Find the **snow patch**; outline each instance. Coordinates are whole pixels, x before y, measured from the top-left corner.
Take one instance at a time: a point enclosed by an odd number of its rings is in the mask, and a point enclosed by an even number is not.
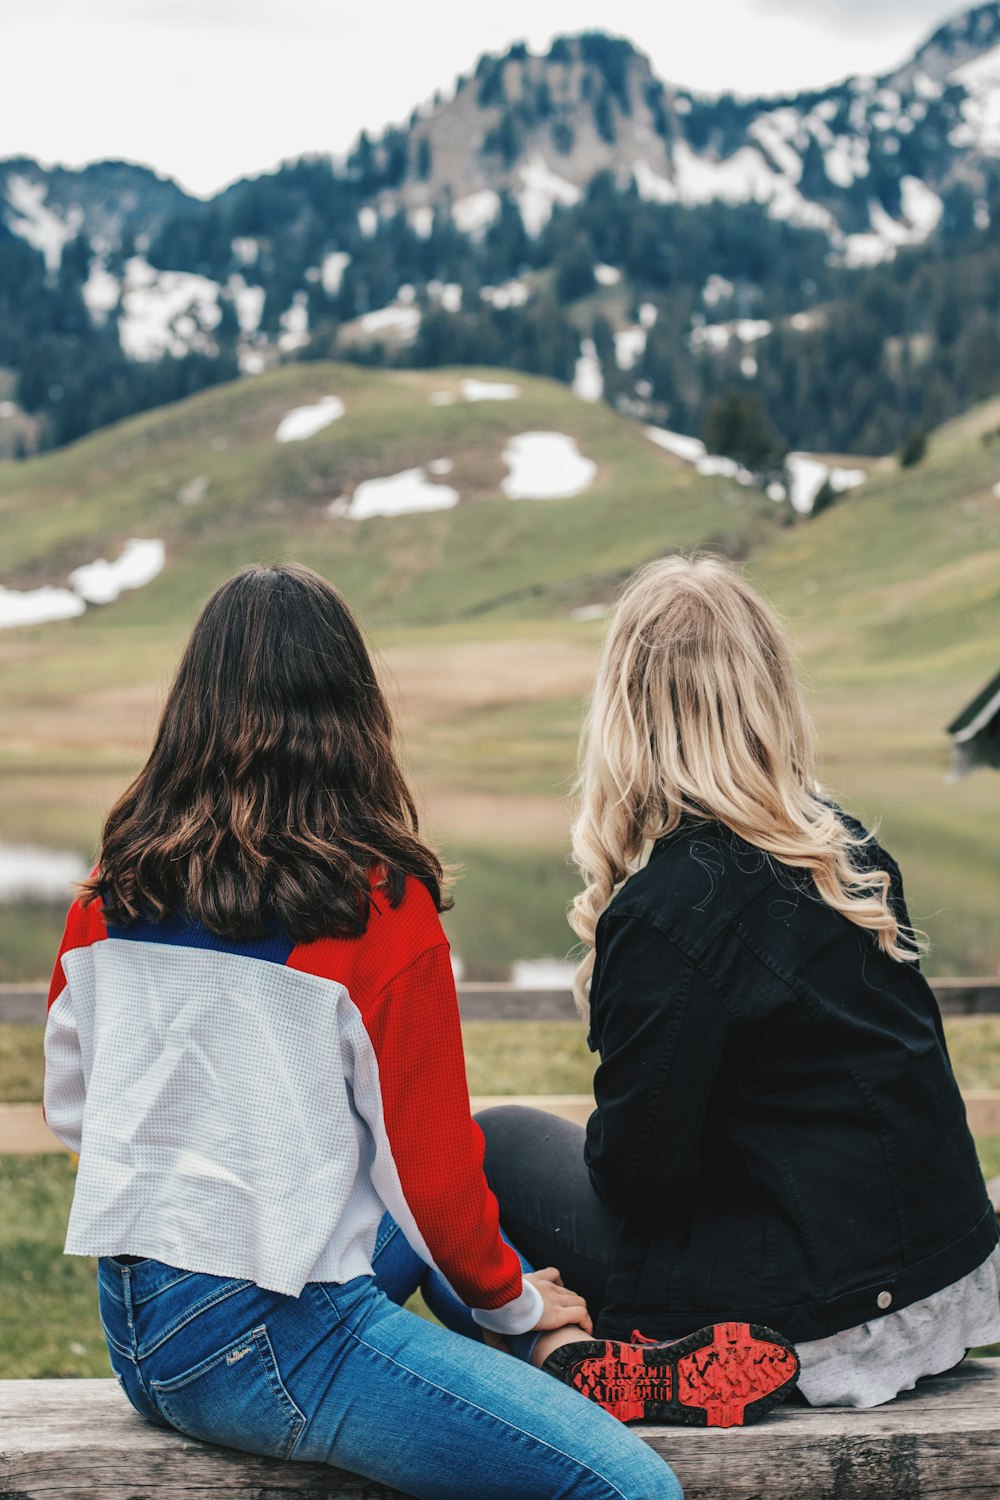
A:
[[[402,342],[410,342],[415,338],[419,330],[421,319],[420,310],[414,306],[394,304],[365,314],[358,320],[362,331],[369,335],[393,334]]]
[[[499,285],[483,287],[480,292],[481,299],[499,310],[521,306],[527,301],[530,293],[528,285],[523,280],[513,279]]]
[[[235,237],[231,242],[231,252],[234,258],[246,267],[256,264],[259,257],[259,243],[256,238],[247,236]]]
[[[614,332],[615,358],[619,369],[626,370],[633,369],[645,352],[647,335],[644,326],[636,325]]]
[[[937,229],[943,214],[943,204],[941,198],[921,179],[911,176],[903,176],[901,183],[901,197],[903,217],[913,236],[918,236],[920,240],[926,239]]]
[[[425,239],[429,238],[433,230],[434,216],[433,208],[428,205],[421,205],[410,210],[407,215],[407,220],[416,235],[420,238]]]
[[[647,437],[654,443],[682,460],[695,464],[707,454],[705,445],[700,439],[687,435],[647,425],[644,430]]]
[[[331,251],[324,256],[320,269],[321,284],[327,295],[334,296],[339,292],[344,272],[351,261],[351,257],[349,253],[342,251]]]
[[[20,591],[0,587],[0,628],[23,626],[76,617],[84,613],[87,604],[103,604],[115,601],[122,591],[143,587],[161,572],[165,563],[165,548],[162,541],[133,539],[126,542],[117,560],[113,562],[100,559],[75,569],[69,576],[69,588],[49,587]]]
[[[102,605],[115,602],[123,591],[140,588],[152,581],[163,569],[166,557],[164,543],[159,540],[130,539],[126,541],[118,558],[112,563],[103,558],[75,569],[69,576],[70,585],[79,596],[88,603]]]
[[[700,439],[648,425],[644,430],[648,438],[662,448],[694,466],[699,474],[706,477],[724,477],[733,479],[742,485],[752,486],[755,482],[753,474],[731,458],[708,454],[705,445]]]
[[[425,468],[413,468],[393,475],[364,481],[357,486],[345,509],[337,509],[338,501],[330,509],[330,514],[346,514],[350,519],[359,520],[452,508],[458,504],[460,497],[458,491],[447,485],[431,483]]]
[[[707,307],[717,307],[722,301],[731,299],[736,291],[734,283],[718,274],[712,274],[707,279],[702,291],[702,300]]]
[[[520,387],[512,383],[482,381],[474,378],[465,378],[460,383],[461,394],[465,400],[471,402],[489,400],[509,400],[518,398],[521,393]]]
[[[318,402],[292,409],[281,420],[276,430],[275,437],[280,442],[300,441],[310,437],[344,415],[345,409],[343,401],[336,396],[331,395],[321,398]]]
[[[520,167],[519,175],[522,187],[516,195],[526,233],[536,237],[548,222],[556,204],[570,208],[580,201],[581,190],[572,183],[552,171],[540,153],[536,153]]]
[[[802,163],[794,175],[775,170],[756,146],[743,146],[728,157],[720,159],[696,154],[685,141],[679,140],[673,147],[673,164],[678,197],[683,203],[693,205],[719,201],[734,203],[756,201],[767,205],[771,216],[797,224],[820,228],[831,234],[836,231],[836,223],[828,210],[804,198],[797,187]]]
[[[494,222],[500,213],[501,201],[495,190],[486,188],[465,196],[453,203],[451,211],[453,221],[460,232],[467,235],[474,236],[481,234]]]
[[[679,197],[675,184],[659,174],[643,160],[638,160],[633,163],[632,172],[638,194],[644,201],[664,204],[675,203]]]
[[[50,902],[63,902],[70,896],[76,883],[87,878],[89,866],[78,854],[29,845],[0,845],[0,902],[31,900]]]
[[[603,263],[599,263],[594,266],[594,276],[599,285],[606,286],[614,286],[620,282],[622,274],[619,268]]]
[[[570,614],[570,618],[574,621],[582,622],[600,620],[605,618],[608,612],[608,605],[597,603],[578,607],[573,609]]]
[[[43,587],[25,591],[13,590],[0,586],[0,629],[39,624],[75,617],[84,613],[86,605],[77,593],[65,588]]]
[[[960,84],[971,91],[984,84],[993,85],[1000,83],[1000,44],[977,57],[957,67],[948,74],[948,82]]]
[[[962,122],[949,133],[949,142],[956,147],[977,147],[986,154],[993,155],[1000,153],[1000,89],[996,81],[984,78],[981,82],[973,86],[961,106]]]
[[[309,319],[308,306],[308,294],[303,290],[299,290],[294,293],[290,306],[280,315],[279,322],[281,330],[277,340],[278,346],[283,352],[291,353],[305,346],[308,342]]]
[[[437,302],[447,311],[455,314],[461,310],[463,294],[461,285],[457,283],[444,283],[436,279],[427,282],[427,292],[431,299]]]
[[[221,320],[218,283],[196,273],[156,270],[141,256],[133,256],[124,264],[125,276],[121,292],[122,310],[119,320],[119,337],[123,352],[136,361],[154,360],[166,353],[180,357],[193,349],[214,354],[216,346],[207,335]]]
[[[58,270],[64,245],[75,237],[84,219],[83,210],[76,204],[69,209],[65,219],[46,206],[47,184],[12,173],[6,181],[6,195],[9,203],[19,217],[8,221],[9,228],[43,254],[47,270],[51,272]]]
[[[360,231],[366,237],[371,238],[377,233],[379,222],[378,212],[371,205],[365,205],[358,211],[357,220]]]
[[[91,262],[87,279],[82,288],[82,295],[94,326],[101,327],[106,323],[109,314],[117,305],[120,293],[120,285],[118,279],[108,271],[105,262],[96,256]]]
[[[267,365],[267,359],[261,351],[240,346],[238,353],[238,366],[241,373],[247,375],[255,375],[263,372]]]
[[[943,85],[922,71],[914,75],[911,86],[916,94],[923,100],[937,100],[944,91]]]
[[[502,456],[510,471],[500,485],[507,498],[541,500],[567,498],[578,495],[592,484],[597,472],[597,465],[579,452],[575,438],[556,432],[526,432],[511,438],[504,449]]]
[[[259,327],[265,300],[265,291],[263,287],[248,284],[242,274],[237,272],[230,275],[227,286],[234,303],[238,322],[242,335],[253,335]]]
[[[848,236],[844,243],[846,263],[852,267],[871,265],[893,258],[898,247],[923,244],[939,225],[943,212],[943,203],[939,196],[920,179],[905,175],[900,182],[902,220],[893,219],[878,200],[872,199],[869,204],[870,232]]]
[[[750,487],[756,484],[754,475],[747,469],[731,458],[720,455],[707,455],[697,462],[697,472],[704,477],[723,477],[731,479],[744,486]]]
[[[751,125],[748,133],[759,142],[771,159],[790,182],[798,184],[802,175],[802,158],[791,142],[803,134],[802,118],[795,109],[778,109],[760,115]]]
[[[812,455],[804,453],[789,453],[786,459],[786,467],[790,482],[790,501],[797,513],[807,515],[811,513],[818,493],[827,481],[836,494],[862,485],[867,477],[864,470],[843,468],[829,465]]]
[[[581,344],[580,354],[576,362],[572,390],[579,399],[587,402],[596,403],[602,399],[604,386],[602,369],[593,339],[584,339]]]
[[[856,181],[869,175],[870,170],[869,153],[869,142],[866,136],[837,136],[824,154],[824,164],[827,176],[830,181],[843,189],[849,189]]]
[[[693,348],[707,347],[715,352],[721,352],[727,349],[733,339],[744,344],[750,344],[766,337],[772,332],[772,323],[767,320],[742,319],[719,324],[705,324],[694,326],[690,336],[690,342]]]

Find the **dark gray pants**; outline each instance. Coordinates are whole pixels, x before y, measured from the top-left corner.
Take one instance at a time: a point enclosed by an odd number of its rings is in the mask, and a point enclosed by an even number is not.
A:
[[[502,1229],[514,1245],[534,1267],[556,1266],[566,1285],[583,1296],[595,1321],[604,1305],[606,1289],[621,1218],[598,1198],[593,1189],[583,1155],[585,1132],[581,1127],[540,1110],[510,1104],[483,1111],[475,1116],[486,1138],[485,1174],[499,1202]]]

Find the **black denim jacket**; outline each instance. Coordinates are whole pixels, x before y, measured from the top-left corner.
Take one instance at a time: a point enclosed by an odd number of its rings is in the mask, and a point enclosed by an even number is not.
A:
[[[601,1053],[585,1153],[596,1192],[624,1216],[599,1332],[603,1336],[681,1336],[708,1322],[735,1319],[764,1323],[799,1341],[823,1337],[899,1309],[958,1280],[989,1256],[998,1233],[948,1055],[936,1001],[918,966],[884,957],[873,936],[827,907],[806,875],[779,864],[719,824],[685,819],[617,893],[598,925],[591,1007],[591,1046]],[[898,867],[875,843],[866,856],[891,873],[894,910],[908,922]]]

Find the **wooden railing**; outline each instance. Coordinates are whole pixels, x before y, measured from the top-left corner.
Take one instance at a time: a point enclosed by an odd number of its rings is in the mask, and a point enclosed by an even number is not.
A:
[[[457,986],[463,1020],[579,1020],[569,989],[541,988],[518,988],[506,982],[492,983],[463,982]],[[947,978],[930,980],[943,1015],[1000,1014],[1000,978]],[[40,1023],[44,1020],[47,986],[40,984],[0,984],[0,1022]]]

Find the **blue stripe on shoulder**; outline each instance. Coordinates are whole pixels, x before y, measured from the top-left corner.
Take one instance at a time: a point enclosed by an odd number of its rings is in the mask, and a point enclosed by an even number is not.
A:
[[[295,944],[286,933],[276,927],[258,938],[241,941],[234,941],[214,934],[201,925],[176,914],[157,922],[141,919],[126,925],[108,924],[108,937],[125,940],[192,948],[253,958],[285,966]]]

